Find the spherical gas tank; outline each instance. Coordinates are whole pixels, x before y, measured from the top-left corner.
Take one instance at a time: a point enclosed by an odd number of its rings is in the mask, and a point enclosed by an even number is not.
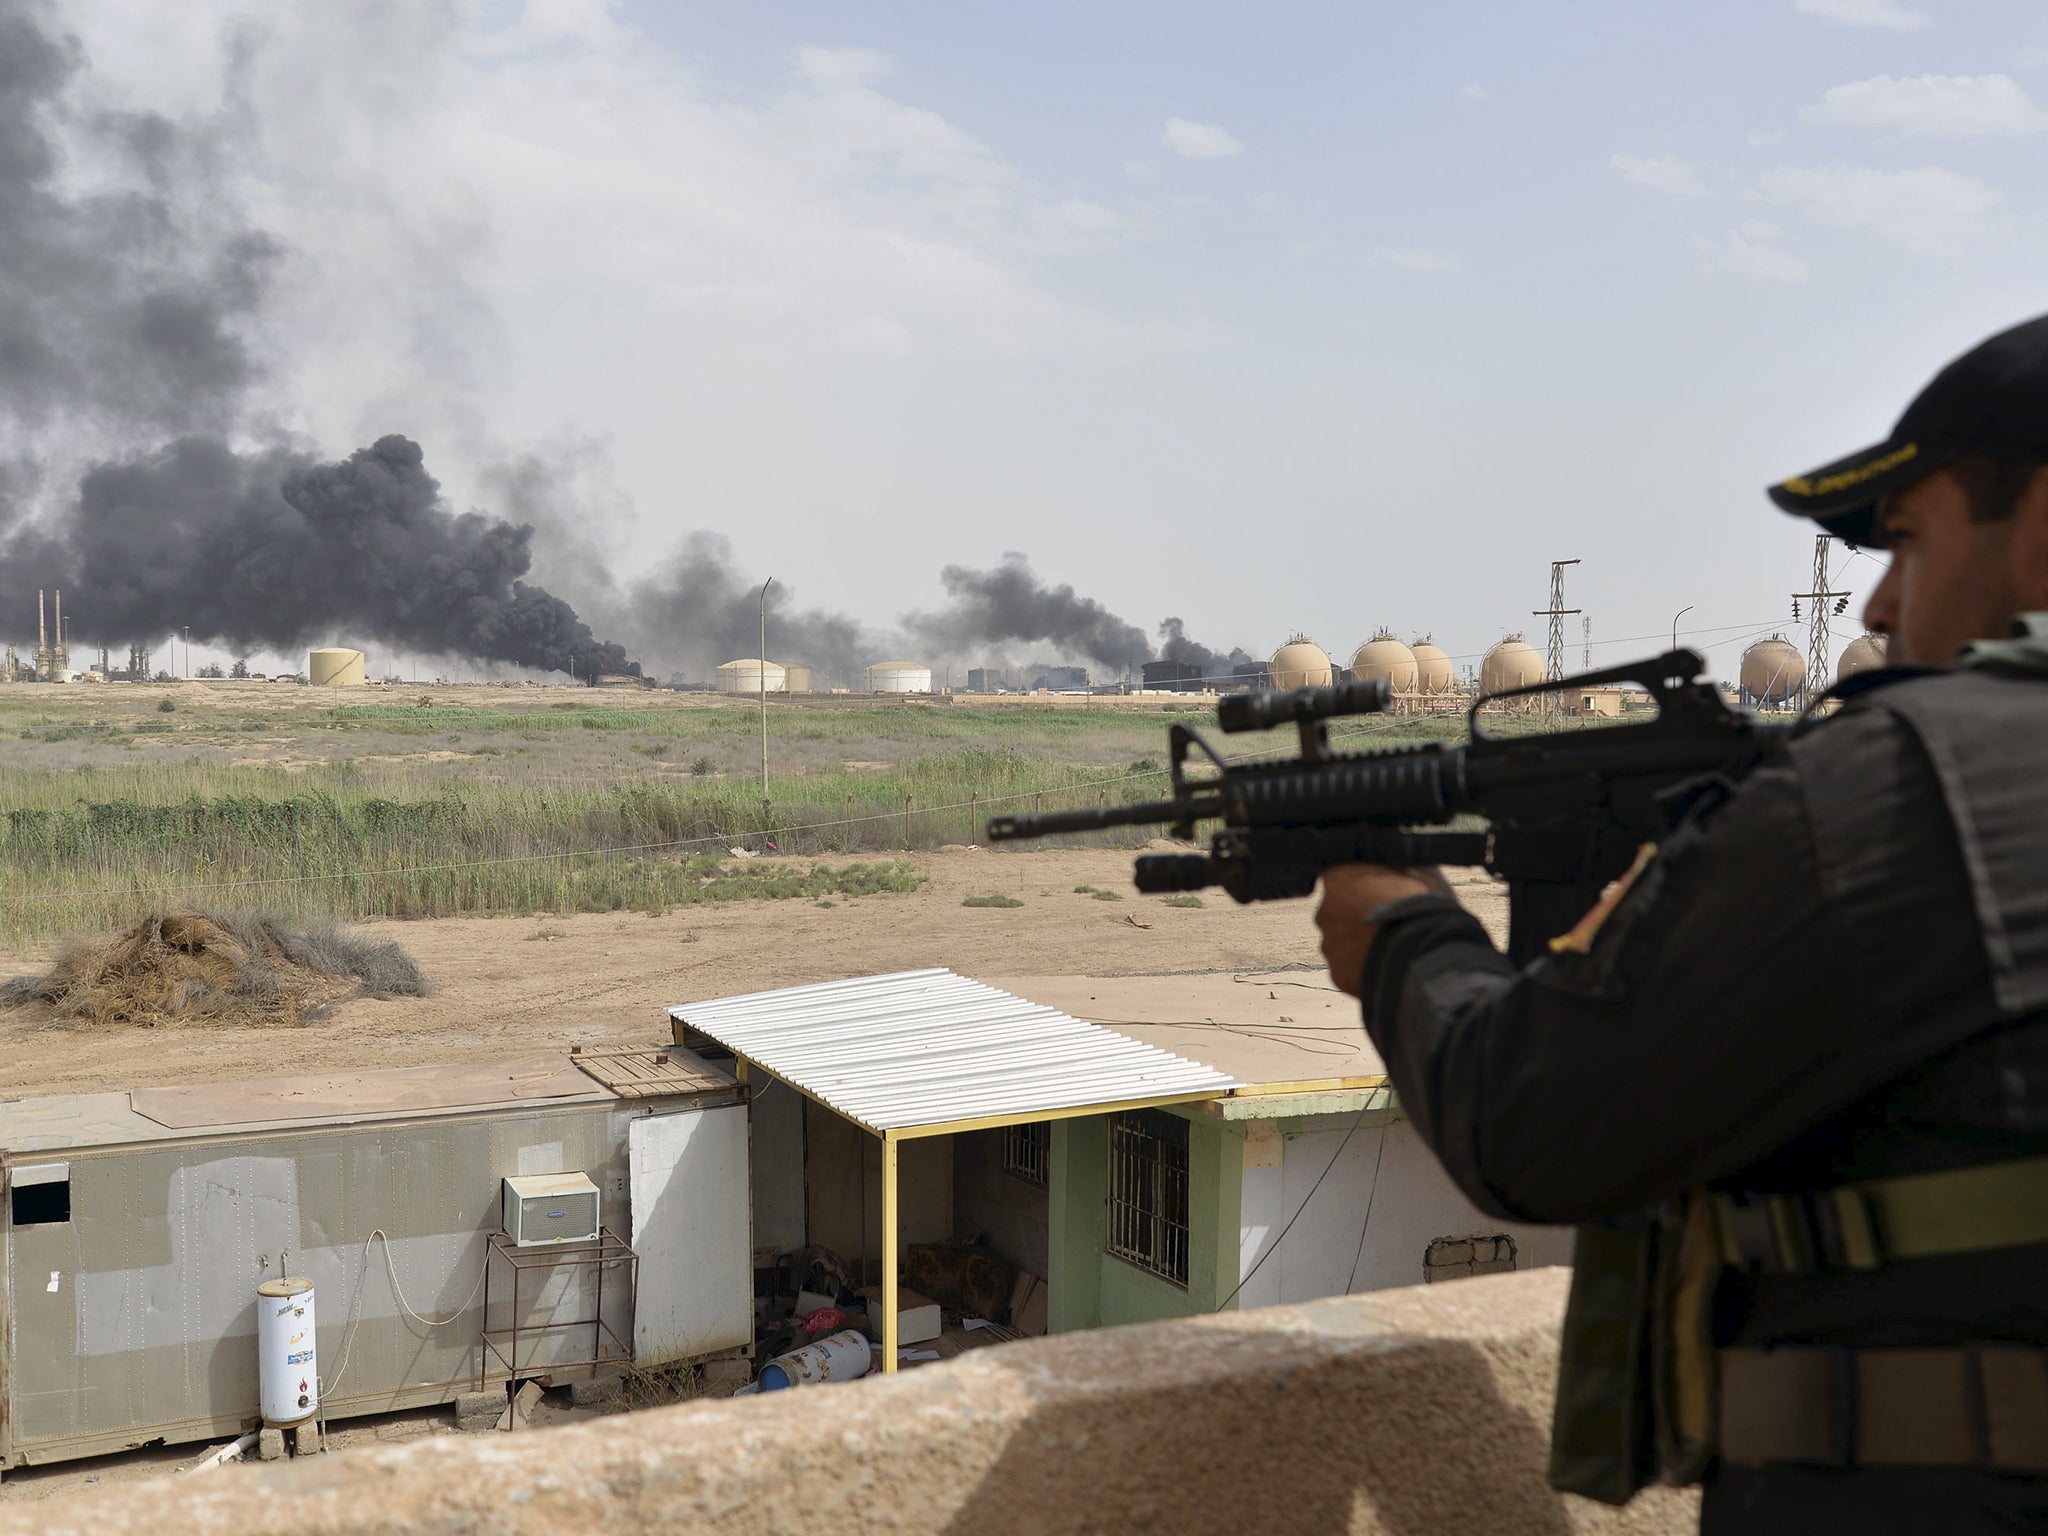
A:
[[[1486,655],[1481,665],[1481,691],[1490,694],[1544,682],[1546,675],[1545,663],[1538,652],[1519,635],[1511,635],[1495,645]]]
[[[1385,679],[1394,695],[1412,694],[1418,690],[1418,662],[1413,652],[1389,631],[1382,630],[1357,649],[1352,658],[1351,671],[1353,680]]]
[[[1426,695],[1439,695],[1454,692],[1456,681],[1455,668],[1449,655],[1424,635],[1409,647],[1417,667],[1417,690]]]
[[[1753,702],[1764,708],[1786,708],[1798,696],[1806,681],[1806,664],[1798,649],[1781,636],[1772,636],[1752,644],[1742,657],[1739,674],[1743,690]]]
[[[1840,682],[1859,673],[1885,667],[1888,650],[1887,637],[1881,634],[1866,633],[1847,645],[1838,660],[1835,681]]]
[[[1275,691],[1329,685],[1335,680],[1332,664],[1327,653],[1318,645],[1304,637],[1297,636],[1273,654],[1269,667],[1270,685]]]

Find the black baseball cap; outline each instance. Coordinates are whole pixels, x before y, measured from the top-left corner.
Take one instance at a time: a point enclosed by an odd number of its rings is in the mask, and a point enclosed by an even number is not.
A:
[[[1884,542],[1875,515],[1880,500],[1962,456],[1983,454],[2006,460],[2048,463],[2048,314],[1995,335],[1946,365],[1909,405],[1885,441],[1769,487],[1770,499],[1786,512],[1811,518],[1852,544],[1875,547]]]

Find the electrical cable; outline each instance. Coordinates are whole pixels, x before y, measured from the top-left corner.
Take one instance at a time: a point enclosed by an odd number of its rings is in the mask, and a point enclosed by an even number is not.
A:
[[[1305,1198],[1277,1235],[1229,1294],[1214,1310],[1219,1313],[1225,1310],[1282,1243],[1336,1165],[1378,1094],[1391,1092],[1384,1088],[1367,1090],[1366,1099],[1325,1168],[1315,1181]]]
[[[338,1364],[331,1383],[323,1382],[322,1396],[331,1388],[338,1388],[347,1368],[354,1336],[361,1320],[361,1306],[368,1275],[370,1247],[373,1242],[382,1239],[394,1297],[405,1315],[431,1329],[447,1326],[459,1320],[467,1311],[482,1288],[489,1262],[487,1250],[483,1267],[471,1291],[452,1313],[442,1319],[431,1319],[415,1311],[403,1294],[388,1235],[380,1228],[372,1231],[365,1239],[359,1263],[359,1272],[350,1309],[350,1320],[343,1342]]]
[[[1382,1119],[1372,1178],[1369,1188],[1367,1205],[1361,1227],[1361,1234],[1354,1257],[1354,1262],[1345,1286],[1345,1294],[1352,1294],[1360,1265],[1376,1197],[1378,1180],[1387,1137],[1387,1129],[1392,1117],[1390,1105],[1388,1114]]]

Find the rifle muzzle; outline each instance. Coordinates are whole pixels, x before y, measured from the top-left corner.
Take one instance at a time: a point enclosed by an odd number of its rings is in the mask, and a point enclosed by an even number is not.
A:
[[[1213,863],[1209,856],[1197,854],[1140,855],[1135,861],[1134,884],[1139,893],[1161,894],[1202,890],[1216,883]]]

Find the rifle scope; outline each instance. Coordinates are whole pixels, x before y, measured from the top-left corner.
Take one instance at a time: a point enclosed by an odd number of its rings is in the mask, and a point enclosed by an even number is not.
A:
[[[1283,691],[1256,691],[1226,696],[1217,705],[1218,724],[1223,732],[1233,734],[1269,729],[1282,724],[1386,711],[1391,701],[1391,689],[1386,679],[1362,679],[1332,685]]]

